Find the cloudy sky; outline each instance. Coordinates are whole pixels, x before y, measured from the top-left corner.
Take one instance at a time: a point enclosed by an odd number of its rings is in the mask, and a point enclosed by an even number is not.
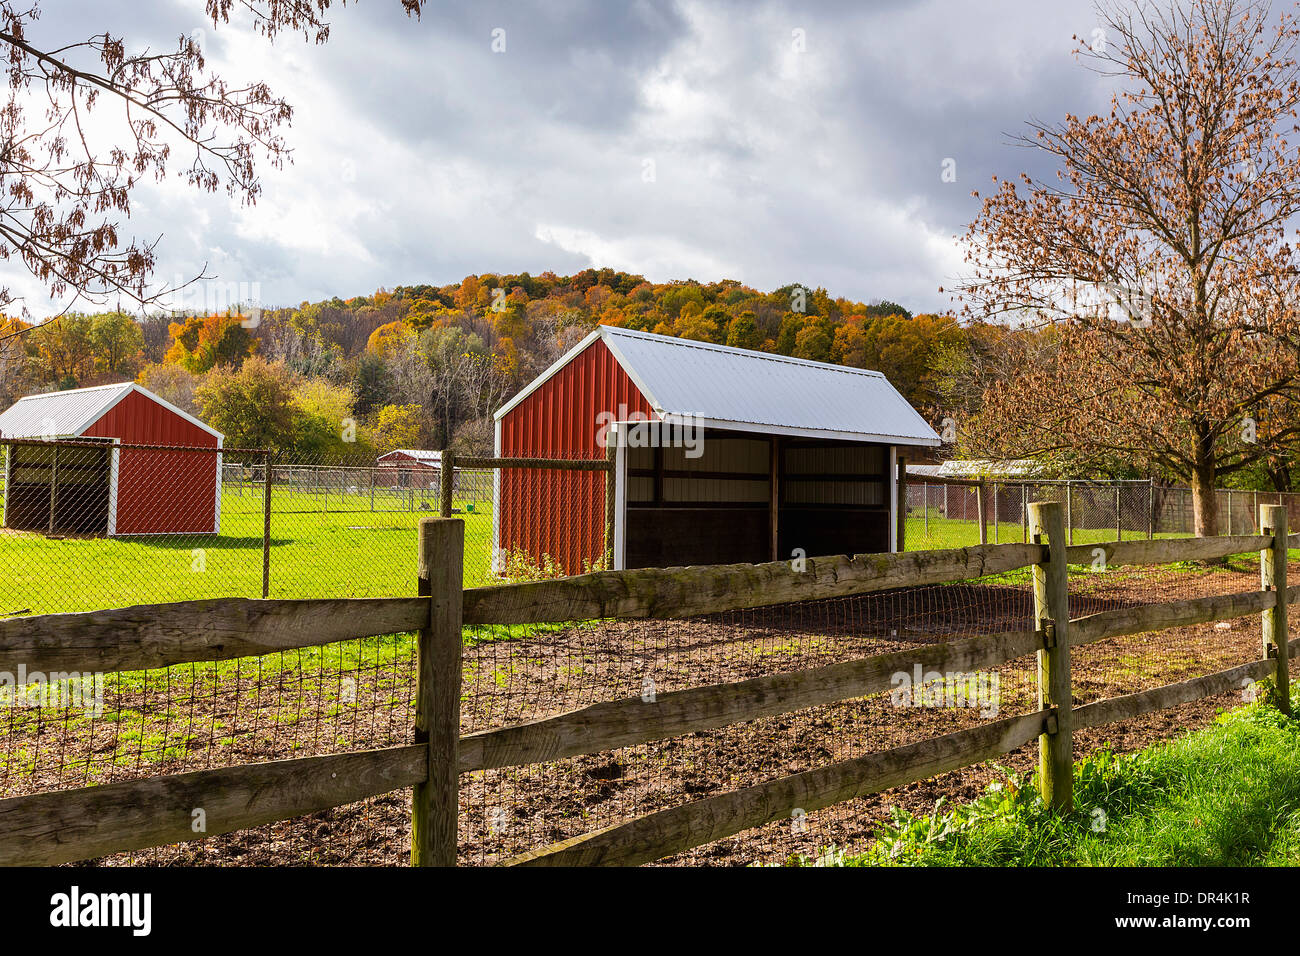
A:
[[[991,175],[1042,169],[1039,157],[1008,142],[1030,117],[1052,120],[1102,105],[1105,86],[1073,58],[1071,35],[1092,36],[1099,20],[1087,1],[876,0],[809,3],[642,0],[429,3],[420,21],[405,18],[397,0],[368,0],[331,13],[332,40],[321,47],[285,35],[270,45],[241,21],[214,29],[202,16],[203,0],[55,0],[30,34],[36,40],[66,42],[108,29],[133,47],[170,47],[197,28],[211,67],[233,81],[264,80],[294,105],[293,163],[281,171],[264,168],[264,197],[251,209],[171,180],[139,188],[127,233],[161,238],[158,277],[169,283],[206,269],[224,283],[247,282],[268,306],[369,293],[382,286],[448,283],[477,272],[568,272],[599,265],[643,274],[652,280],[735,278],[765,291],[795,281],[859,300],[892,299],[919,311],[949,308],[950,299],[939,291],[963,271],[956,238],[978,208],[969,191],[986,188]],[[10,261],[4,276],[39,314],[46,300]]]

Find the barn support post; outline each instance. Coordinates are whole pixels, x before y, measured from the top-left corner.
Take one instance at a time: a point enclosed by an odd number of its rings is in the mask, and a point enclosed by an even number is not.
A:
[[[264,496],[263,519],[263,559],[262,596],[265,600],[269,595],[270,571],[270,545],[273,475],[272,453],[269,449],[265,454],[264,461],[264,479],[263,492]]]
[[[780,560],[779,543],[779,505],[780,497],[779,483],[780,461],[779,438],[772,435],[769,439],[769,487],[768,516],[769,560],[774,561]]]
[[[1289,677],[1287,551],[1288,518],[1285,507],[1280,505],[1264,505],[1260,507],[1259,518],[1261,533],[1274,536],[1271,545],[1261,551],[1261,589],[1276,593],[1276,605],[1262,612],[1263,648],[1265,656],[1276,661],[1274,704],[1285,713],[1290,714],[1290,681]]]
[[[440,461],[440,498],[439,515],[444,518],[448,518],[452,515],[454,508],[454,490],[455,456],[452,452],[443,450]]]
[[[988,543],[987,509],[986,494],[986,479],[980,478],[976,487],[977,519],[979,526],[979,542],[982,546]]]
[[[906,458],[898,455],[897,463],[898,500],[897,529],[897,550],[900,554],[906,550],[905,538],[907,507],[907,483]]]
[[[411,866],[455,866],[457,857],[459,776],[458,753],[462,667],[464,523],[461,518],[422,518],[419,523],[418,594],[429,598],[429,624],[419,631],[417,647],[417,677],[414,743],[427,745],[427,777],[413,788]]]
[[[1073,718],[1065,528],[1060,504],[1056,502],[1035,502],[1028,505],[1031,540],[1038,544],[1046,543],[1046,561],[1032,566],[1036,624],[1045,637],[1045,648],[1038,651],[1037,685],[1039,710],[1054,710],[1055,728],[1040,735],[1039,776],[1042,799],[1055,810],[1068,813],[1073,809],[1072,770],[1072,730]]]
[[[614,561],[615,550],[614,546],[616,517],[617,467],[619,432],[611,427],[606,433],[608,437],[605,450],[607,469],[605,473],[604,548],[603,557],[604,569],[613,570],[615,566]]]

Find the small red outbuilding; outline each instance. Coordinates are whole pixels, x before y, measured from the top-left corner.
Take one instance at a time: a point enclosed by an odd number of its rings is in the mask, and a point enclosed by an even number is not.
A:
[[[125,383],[25,396],[0,415],[0,444],[5,446],[4,528],[64,533],[124,535],[218,533],[220,528],[222,434],[137,384]]]
[[[941,439],[882,373],[602,325],[496,412],[496,454],[522,458],[605,458],[607,445],[614,447],[612,541],[606,543],[605,473],[530,467],[498,470],[494,514],[494,565],[499,571],[518,554],[541,567],[552,561],[574,574],[610,558],[615,568],[772,561],[789,557],[895,551],[899,543],[898,463],[910,450],[938,447]]]

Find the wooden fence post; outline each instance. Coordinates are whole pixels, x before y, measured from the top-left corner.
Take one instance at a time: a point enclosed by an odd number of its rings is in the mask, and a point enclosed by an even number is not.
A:
[[[1040,736],[1039,776],[1042,798],[1055,810],[1065,812],[1073,810],[1072,773],[1072,736],[1073,714],[1070,657],[1065,525],[1060,504],[1056,502],[1034,502],[1029,505],[1029,526],[1031,541],[1047,545],[1047,561],[1033,566],[1035,616],[1038,627],[1046,633],[1048,646],[1038,652],[1038,700],[1040,709],[1055,708],[1056,730]]]
[[[977,519],[979,526],[979,541],[981,545],[988,544],[986,492],[986,481],[981,477],[976,485]]]
[[[413,788],[411,865],[416,866],[455,866],[457,857],[459,768],[458,763],[461,683],[464,527],[462,518],[424,518],[419,522],[418,577],[419,595],[430,597],[428,625],[419,632],[417,650],[417,671],[415,743],[428,743],[427,779]]]
[[[451,517],[454,507],[454,491],[455,455],[449,451],[443,450],[440,459],[440,502],[439,515],[444,518]]]
[[[606,430],[607,440],[605,452],[608,469],[605,474],[605,506],[604,523],[605,531],[604,570],[614,570],[614,545],[616,516],[617,458],[619,434],[613,427]]]
[[[1265,656],[1276,659],[1276,706],[1286,714],[1290,714],[1287,578],[1287,542],[1288,526],[1287,513],[1284,505],[1265,505],[1260,506],[1259,518],[1261,533],[1273,535],[1273,544],[1261,552],[1261,581],[1263,590],[1276,593],[1276,606],[1262,612],[1263,647]]]

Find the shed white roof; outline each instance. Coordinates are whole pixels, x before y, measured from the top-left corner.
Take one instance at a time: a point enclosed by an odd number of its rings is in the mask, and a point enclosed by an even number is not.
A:
[[[939,474],[943,477],[968,478],[989,477],[1032,477],[1041,473],[1042,465],[1037,461],[1030,459],[1005,459],[1001,460],[981,459],[952,459],[943,463]]]
[[[396,455],[410,458],[422,463],[437,464],[441,461],[441,451],[413,449],[395,449],[378,457],[377,461],[382,462],[393,459]]]
[[[222,434],[194,417],[133,382],[114,384],[25,396],[0,415],[0,438],[80,438],[85,431],[133,391],[142,394],[217,438],[223,438]]]
[[[783,435],[877,442],[900,445],[938,446],[941,439],[880,372],[846,367],[608,326],[600,326],[495,414],[499,420],[594,341],[602,340],[662,420],[694,418],[709,427]]]

